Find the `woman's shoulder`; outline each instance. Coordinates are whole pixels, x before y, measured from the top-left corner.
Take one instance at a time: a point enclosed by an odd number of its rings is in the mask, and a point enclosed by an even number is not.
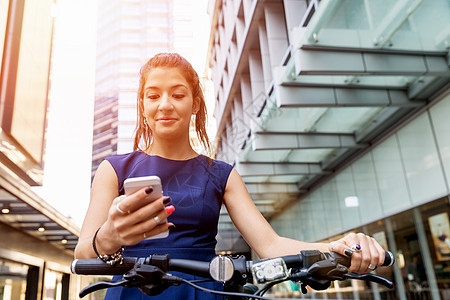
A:
[[[214,165],[215,165],[221,168],[232,169],[233,167],[232,165],[224,161],[215,159],[212,159],[213,166]]]
[[[230,164],[224,161],[216,159],[213,159],[203,155],[198,156],[201,158],[202,164],[207,171],[211,174],[228,177],[229,174],[233,168],[234,167]]]
[[[105,160],[116,162],[121,161],[128,161],[132,160],[139,159],[143,158],[146,154],[142,151],[132,151],[134,152],[130,152],[121,154],[116,154],[105,157]]]
[[[130,168],[131,168],[142,161],[146,156],[145,152],[139,151],[134,151],[128,153],[112,155],[105,158],[105,160],[109,162],[116,171],[116,173],[120,172],[125,171]]]

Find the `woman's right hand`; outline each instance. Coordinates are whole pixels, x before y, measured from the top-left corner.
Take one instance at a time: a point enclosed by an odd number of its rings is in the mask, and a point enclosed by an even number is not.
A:
[[[133,245],[145,239],[171,229],[175,226],[173,223],[165,222],[167,218],[175,209],[172,205],[165,207],[171,201],[170,197],[162,196],[138,209],[133,211],[132,209],[151,195],[151,189],[143,188],[128,196],[123,195],[115,198],[109,210],[107,220],[100,229],[97,235],[97,242],[100,254],[110,254],[115,252],[125,245]]]

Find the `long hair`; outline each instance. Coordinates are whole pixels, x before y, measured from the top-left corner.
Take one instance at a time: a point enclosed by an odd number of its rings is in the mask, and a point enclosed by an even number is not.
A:
[[[152,137],[152,133],[149,127],[145,123],[143,99],[144,101],[144,90],[148,73],[155,68],[176,68],[181,72],[189,85],[194,99],[197,97],[200,99],[200,106],[198,111],[195,116],[195,129],[198,137],[208,154],[210,154],[211,150],[210,142],[206,130],[207,113],[204,94],[200,83],[199,76],[190,63],[183,57],[176,53],[161,53],[156,55],[149,60],[141,67],[140,74],[140,78],[137,99],[137,125],[135,134],[133,150],[147,150],[150,148]],[[142,149],[140,148],[141,140],[144,144]]]

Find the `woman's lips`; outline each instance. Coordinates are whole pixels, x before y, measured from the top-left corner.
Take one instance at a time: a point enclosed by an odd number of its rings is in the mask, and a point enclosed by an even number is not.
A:
[[[157,119],[158,122],[163,123],[171,123],[176,121],[176,119],[172,118],[161,118]]]

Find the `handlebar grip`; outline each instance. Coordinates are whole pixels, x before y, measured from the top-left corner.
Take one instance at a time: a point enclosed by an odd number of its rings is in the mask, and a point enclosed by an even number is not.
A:
[[[210,277],[209,269],[210,263],[210,262],[190,260],[186,259],[170,259],[169,264],[169,270],[182,272],[203,277]]]
[[[86,275],[121,275],[127,272],[133,268],[138,259],[139,258],[133,257],[123,257],[123,264],[117,264],[113,266],[106,263],[98,259],[77,259],[72,262],[71,267],[71,271],[73,274]]]
[[[392,266],[395,262],[395,257],[393,253],[389,251],[385,251],[385,259],[383,264],[381,265],[384,266]]]

